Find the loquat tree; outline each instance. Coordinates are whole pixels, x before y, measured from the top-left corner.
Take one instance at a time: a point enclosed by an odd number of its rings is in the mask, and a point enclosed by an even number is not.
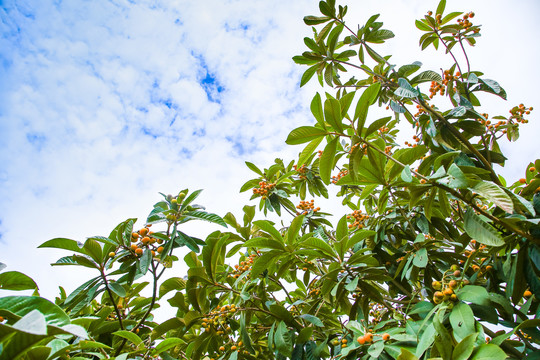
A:
[[[442,48],[452,64],[445,71],[422,70],[420,62],[397,66],[374,48],[395,35],[373,16],[355,30],[344,22],[348,8],[327,0],[319,2],[321,16],[305,16],[305,23],[313,28],[313,38],[304,38],[307,50],[293,60],[308,67],[301,79],[301,87],[313,78],[330,91],[315,95],[310,107],[315,123],[292,130],[286,141],[289,145],[305,144],[298,158],[288,162],[278,159],[265,170],[247,161],[246,165],[257,175],[242,186],[241,191],[252,191],[259,205],[244,206],[241,221],[230,212],[221,218],[192,203],[200,192],[181,191],[177,196],[163,196],[138,231],[133,218],[121,223],[107,237],[90,237],[83,243],[58,237],[40,245],[74,252],[52,265],[77,265],[94,269],[97,275],[68,295],[63,291],[54,303],[37,296],[13,296],[0,298],[0,359],[291,359],[295,360],[334,359],[540,359],[540,277],[540,159],[529,164],[521,180],[509,184],[494,168],[506,162],[498,142],[516,140],[532,109],[521,104],[510,108],[510,116],[491,116],[478,112],[480,91],[506,100],[506,91],[494,80],[487,79],[468,62],[466,46],[475,45],[481,31],[473,13],[445,12],[445,0],[415,23],[421,34],[420,47]],[[193,220],[209,221],[227,227],[202,240],[182,232],[183,223]],[[0,273],[0,286],[4,289],[35,289],[35,283],[21,273]],[[334,197],[345,213],[334,225],[312,198]],[[182,260],[188,268],[186,276],[162,278],[179,259],[175,254],[181,246],[190,250]],[[165,300],[177,311],[173,317],[161,323],[155,322],[152,312]],[[398,136],[407,125],[416,134],[402,145]],[[281,225],[264,218],[271,211],[281,218]],[[140,295],[144,287],[151,286],[151,296]],[[457,62],[456,51],[462,53],[466,63]],[[373,112],[387,115],[373,120]]]

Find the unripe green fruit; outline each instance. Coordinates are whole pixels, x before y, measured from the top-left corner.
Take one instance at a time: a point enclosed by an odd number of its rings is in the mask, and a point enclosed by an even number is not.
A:
[[[183,200],[185,198],[186,194],[187,193],[182,192],[180,193],[179,193],[178,197],[179,201]]]

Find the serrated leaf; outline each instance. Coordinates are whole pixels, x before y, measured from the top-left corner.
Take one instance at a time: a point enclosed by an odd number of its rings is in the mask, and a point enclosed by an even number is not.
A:
[[[473,210],[469,208],[465,214],[464,225],[465,230],[470,237],[483,244],[491,246],[501,246],[505,244],[504,240],[497,230],[483,220],[479,216],[475,214]]]
[[[514,210],[514,206],[512,200],[506,193],[506,192],[493,182],[489,181],[481,181],[474,186],[471,190],[476,193],[480,195],[489,201],[494,203],[506,212],[512,214]]]

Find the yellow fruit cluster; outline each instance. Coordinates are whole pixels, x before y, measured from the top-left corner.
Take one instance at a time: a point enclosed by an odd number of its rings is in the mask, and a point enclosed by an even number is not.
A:
[[[331,182],[334,184],[338,184],[336,183],[342,178],[348,174],[348,170],[346,169],[342,169],[336,176],[332,176]]]
[[[276,184],[274,183],[268,183],[264,181],[260,181],[262,182],[259,182],[259,188],[253,188],[253,193],[257,195],[261,195],[263,199],[264,200],[267,196],[269,192],[275,188]]]
[[[295,207],[299,210],[303,210],[302,211],[301,213],[297,211],[296,215],[300,215],[300,214],[304,215],[309,214],[307,213],[311,211],[315,212],[320,211],[320,207],[315,208],[314,205],[314,200],[309,201],[303,201],[303,200]]]
[[[143,253],[145,248],[150,248],[153,256],[157,253],[162,253],[164,248],[160,245],[164,243],[162,239],[152,237],[152,232],[148,230],[151,225],[150,224],[145,227],[141,229],[137,232],[133,232],[131,236],[131,241],[132,243],[130,248],[133,253],[137,256],[141,256]]]
[[[237,278],[245,272],[250,270],[254,260],[260,253],[259,251],[256,253],[254,253],[250,255],[244,260],[234,266],[235,270],[233,272],[230,276],[231,276],[236,279]]]
[[[301,168],[296,165],[293,165],[293,169],[299,174],[299,178],[302,180],[306,179],[306,175],[308,170],[305,165],[306,164],[302,164]]]
[[[357,228],[361,230],[364,226],[367,219],[369,219],[369,215],[365,214],[363,214],[361,210],[356,210],[352,213],[353,214],[347,215],[347,219],[351,220],[351,223],[348,225],[349,229]]]
[[[226,331],[230,331],[231,328],[228,324],[228,318],[237,312],[238,310],[235,304],[227,305],[217,308],[208,313],[207,316],[202,319],[201,326],[206,332],[210,332],[213,329],[215,329],[217,335],[224,335]]]

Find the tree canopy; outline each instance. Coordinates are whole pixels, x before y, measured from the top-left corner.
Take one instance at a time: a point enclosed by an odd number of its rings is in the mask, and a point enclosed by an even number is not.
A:
[[[176,195],[163,195],[140,226],[131,218],[120,223],[109,235],[91,237],[82,242],[60,237],[45,242],[39,247],[64,249],[69,253],[53,266],[81,266],[95,270],[95,275],[69,294],[63,291],[53,302],[36,295],[0,297],[0,359],[233,359],[400,359],[540,359],[540,276],[540,160],[531,161],[520,180],[510,184],[495,169],[507,161],[498,143],[517,140],[533,109],[522,104],[509,106],[509,115],[490,115],[478,112],[480,92],[506,100],[506,89],[470,64],[466,47],[475,46],[482,32],[473,12],[447,12],[445,0],[416,22],[422,50],[431,46],[444,52],[453,64],[443,71],[423,70],[420,62],[396,65],[376,47],[395,36],[375,15],[359,26],[346,24],[347,7],[328,0],[319,2],[320,15],[304,17],[305,24],[313,27],[313,37],[303,39],[307,49],[292,60],[307,67],[299,86],[317,80],[326,91],[315,94],[310,105],[314,122],[292,130],[286,141],[290,146],[303,145],[296,160],[277,159],[268,168],[245,162],[255,175],[239,191],[251,191],[257,204],[219,216],[194,203],[201,191],[182,190]],[[0,288],[10,290],[38,289],[34,281],[20,272],[0,272]],[[183,225],[190,221],[205,221],[223,226],[203,240],[184,232]],[[330,196],[348,212],[334,224],[315,201]],[[152,312],[165,300],[177,311],[168,321],[156,322]],[[189,268],[185,276],[165,277],[181,261]],[[407,126],[415,133],[401,145],[400,133]],[[276,213],[281,223],[268,221],[267,213]],[[181,260],[176,254],[181,247],[189,250]],[[458,63],[456,52],[466,60]],[[147,286],[151,295],[142,295]]]

